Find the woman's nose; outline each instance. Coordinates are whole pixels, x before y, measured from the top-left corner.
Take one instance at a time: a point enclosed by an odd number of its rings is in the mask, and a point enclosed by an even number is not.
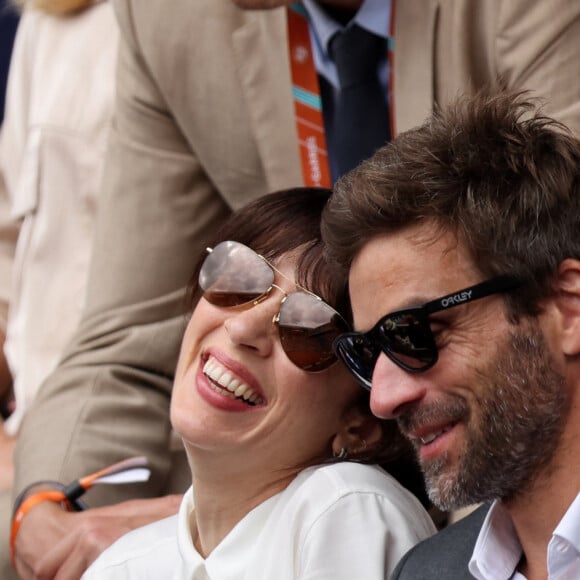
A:
[[[388,419],[396,418],[410,406],[418,402],[424,397],[426,390],[426,383],[421,375],[410,373],[400,368],[383,353],[381,353],[376,363],[372,378],[371,401],[371,411],[378,417]]]
[[[233,312],[224,322],[225,329],[232,343],[238,346],[250,348],[257,354],[264,357],[271,353],[276,335],[276,328],[272,320],[277,313],[280,305],[280,296],[271,296],[259,303],[246,309]]]

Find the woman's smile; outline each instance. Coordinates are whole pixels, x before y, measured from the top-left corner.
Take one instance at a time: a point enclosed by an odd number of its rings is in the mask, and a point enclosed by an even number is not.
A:
[[[258,381],[244,365],[226,354],[220,349],[212,348],[204,351],[197,361],[192,363],[195,367],[195,389],[199,397],[212,408],[216,410],[240,413],[262,409],[266,404],[266,398],[260,386]]]
[[[232,399],[240,401],[250,406],[264,405],[265,401],[264,397],[242,379],[238,377],[229,369],[224,366],[216,359],[210,356],[203,366],[203,373],[207,378],[213,389],[217,392]]]

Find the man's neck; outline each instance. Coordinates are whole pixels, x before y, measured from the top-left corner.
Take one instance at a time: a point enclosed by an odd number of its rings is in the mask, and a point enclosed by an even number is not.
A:
[[[523,556],[518,569],[528,580],[547,579],[547,550],[554,531],[580,492],[580,474],[573,468],[574,462],[572,457],[554,456],[550,464],[529,488],[523,494],[503,503],[511,517],[523,551]],[[563,449],[570,449],[564,444]]]

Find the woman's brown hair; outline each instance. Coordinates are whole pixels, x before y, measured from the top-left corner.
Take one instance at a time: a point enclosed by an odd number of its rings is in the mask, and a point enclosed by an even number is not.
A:
[[[322,213],[332,193],[330,189],[298,187],[265,195],[234,213],[213,236],[210,248],[227,239],[245,244],[270,261],[274,262],[283,255],[299,249],[300,255],[297,265],[296,279],[299,284],[318,295],[339,312],[350,323],[352,318],[348,296],[346,275],[343,270],[329,265],[325,260],[320,227]],[[422,477],[410,445],[401,435],[395,422],[396,421],[378,420],[383,434],[377,446],[350,455],[349,459],[362,463],[379,464],[416,495],[426,504],[427,500]],[[205,250],[198,259],[189,287],[188,311],[192,309],[200,294],[198,287],[198,273],[206,254]],[[369,393],[361,388],[355,404],[370,415]]]

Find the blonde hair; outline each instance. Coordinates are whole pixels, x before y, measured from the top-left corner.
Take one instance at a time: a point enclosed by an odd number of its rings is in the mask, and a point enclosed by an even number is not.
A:
[[[59,15],[66,15],[81,11],[90,6],[93,2],[93,0],[11,0],[18,8],[33,8],[50,14]]]

